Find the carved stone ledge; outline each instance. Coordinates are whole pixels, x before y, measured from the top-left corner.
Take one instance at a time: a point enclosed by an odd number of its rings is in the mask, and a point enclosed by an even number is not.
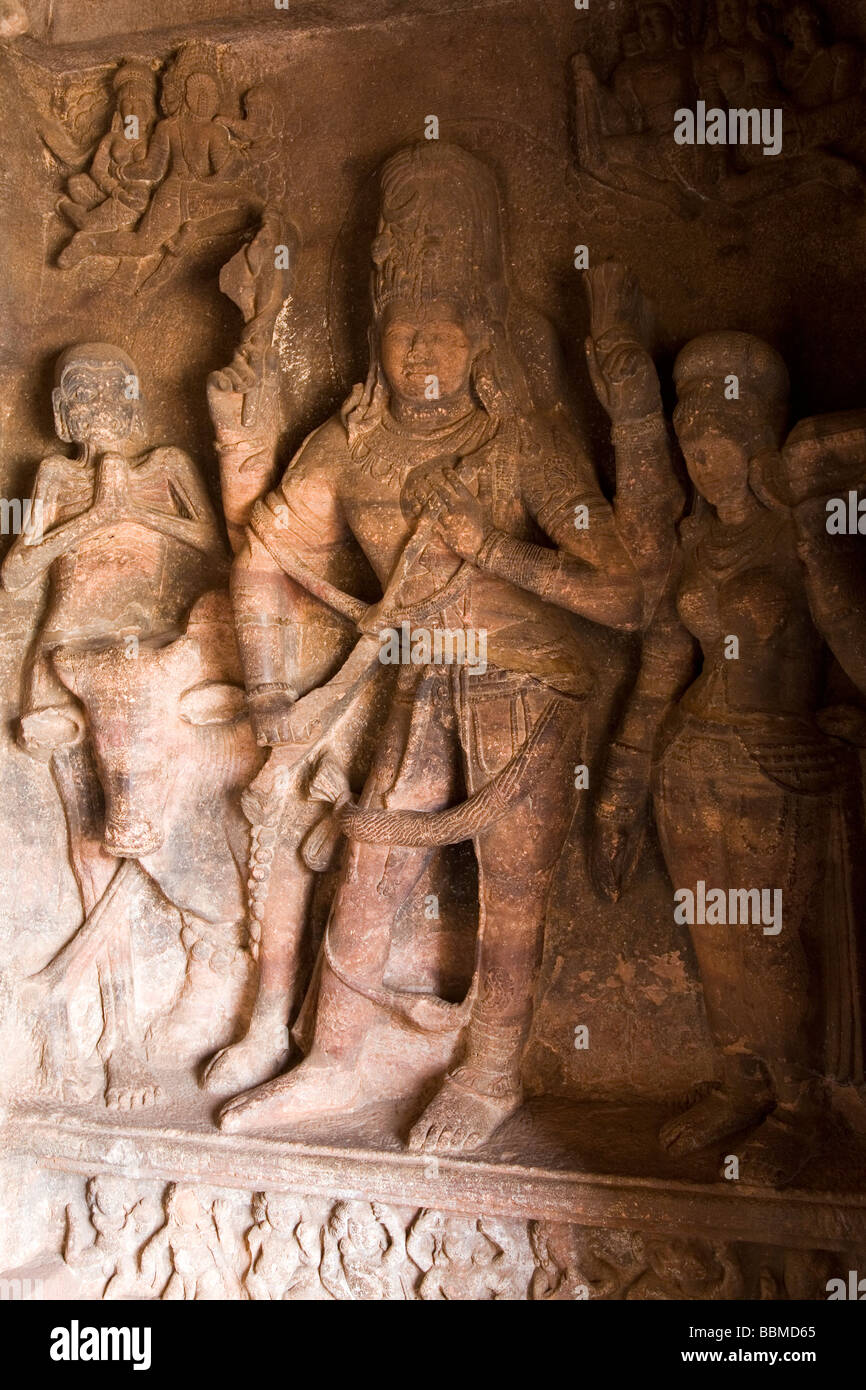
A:
[[[251,1191],[262,1189],[347,1200],[361,1198],[408,1206],[515,1219],[531,1219],[635,1232],[755,1243],[797,1249],[845,1250],[866,1248],[866,1194],[817,1189],[776,1192],[717,1181],[672,1177],[659,1171],[650,1177],[599,1171],[599,1165],[580,1171],[564,1169],[555,1159],[539,1165],[504,1148],[510,1159],[453,1158],[378,1149],[359,1143],[288,1142],[277,1138],[226,1137],[197,1124],[174,1127],[130,1119],[96,1120],[79,1112],[30,1106],[11,1113],[2,1142],[7,1153],[31,1157],[47,1168],[87,1175],[110,1173],[140,1181],[155,1178]],[[609,1118],[603,1106],[583,1106],[579,1114],[588,1128]],[[643,1130],[644,1115],[637,1115],[637,1130]]]

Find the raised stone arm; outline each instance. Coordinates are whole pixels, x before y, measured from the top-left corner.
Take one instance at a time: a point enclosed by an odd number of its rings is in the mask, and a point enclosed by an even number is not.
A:
[[[209,375],[207,389],[208,402],[219,460],[222,501],[230,543],[236,553],[242,548],[252,506],[271,486],[275,474],[279,433],[278,402],[279,358],[274,348],[266,353],[259,372],[243,359],[237,356],[230,365]],[[245,420],[245,411],[250,393],[255,393],[258,407],[254,421]]]
[[[650,310],[631,271],[616,262],[607,262],[587,272],[586,282],[591,314],[591,332],[586,341],[587,365],[595,393],[611,421],[616,463],[616,493],[613,505],[617,527],[644,584],[644,623],[648,622],[664,590],[676,541],[675,526],[683,510],[684,492],[673,471],[669,431],[663,412],[657,372],[645,342],[649,336]]]
[[[665,716],[694,672],[694,644],[677,617],[675,599],[678,559],[676,525],[683,509],[684,491],[674,474],[669,431],[663,412],[657,372],[647,346],[651,313],[632,274],[623,266],[610,261],[586,273],[592,331],[586,342],[587,366],[596,395],[611,420],[616,462],[616,494],[613,506],[618,530],[643,583],[643,636],[639,672],[608,753],[602,784],[596,801],[590,857],[591,874],[600,893],[614,900],[620,896],[637,864],[647,822],[653,750]]]
[[[859,689],[866,692],[866,568],[863,563],[866,526],[864,499],[866,495],[866,410],[851,410],[803,420],[796,425],[779,451],[769,451],[755,460],[752,467],[752,485],[766,505],[791,512],[797,534],[797,551],[802,564],[812,617],[840,666]]]
[[[222,497],[230,541],[235,552],[240,549],[253,503],[267,491],[274,481],[280,426],[279,395],[280,356],[273,344],[276,321],[291,287],[300,240],[294,227],[283,225],[272,211],[266,207],[259,228],[251,243],[241,248],[222,269],[219,282],[223,293],[241,309],[245,327],[231,364],[208,377],[208,401],[219,459]]]

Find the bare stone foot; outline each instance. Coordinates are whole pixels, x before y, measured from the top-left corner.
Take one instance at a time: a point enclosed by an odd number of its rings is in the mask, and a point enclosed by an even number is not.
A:
[[[144,1060],[135,1053],[128,1053],[124,1055],[114,1054],[106,1061],[105,1105],[110,1109],[128,1111],[153,1105],[161,1096],[161,1090],[155,1083]]]
[[[277,1029],[250,1029],[243,1039],[218,1051],[206,1065],[201,1082],[202,1088],[211,1093],[235,1093],[246,1090],[279,1074],[285,1067],[289,1058],[288,1029],[284,1027]]]
[[[802,1116],[798,1111],[779,1106],[775,1109],[751,1136],[739,1152],[741,1182],[750,1185],[775,1188],[784,1187],[792,1181],[817,1151],[819,1144],[815,1113],[811,1111]]]
[[[716,1086],[688,1109],[665,1123],[658,1134],[660,1143],[672,1156],[683,1156],[745,1129],[759,1122],[772,1105],[772,1099],[767,1093],[737,1094]]]
[[[452,1077],[446,1077],[440,1089],[411,1130],[407,1146],[414,1151],[459,1152],[472,1151],[481,1147],[507,1118],[519,1108],[522,1102],[522,1094],[512,1092],[502,1097],[483,1096],[464,1087]]]
[[[359,1069],[355,1063],[340,1064],[312,1055],[290,1071],[230,1101],[221,1109],[218,1122],[221,1130],[231,1133],[243,1133],[284,1127],[300,1121],[351,1110],[357,1103],[361,1094]]]

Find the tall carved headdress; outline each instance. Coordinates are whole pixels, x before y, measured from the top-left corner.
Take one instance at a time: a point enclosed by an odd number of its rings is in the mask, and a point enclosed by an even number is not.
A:
[[[398,298],[419,306],[437,299],[446,299],[483,318],[503,318],[507,304],[499,191],[491,169],[462,148],[438,141],[424,141],[399,151],[386,162],[381,175],[382,200],[378,233],[372,247],[374,308],[378,316],[389,302]]]
[[[161,89],[162,106],[167,115],[174,115],[181,106],[187,79],[196,74],[208,75],[218,86],[222,97],[222,84],[220,76],[217,50],[210,44],[197,40],[190,40],[178,48],[163,70]]]
[[[374,319],[370,332],[370,367],[365,385],[355,388],[341,411],[354,455],[365,453],[366,439],[376,428],[388,396],[379,354],[379,325],[387,304],[398,300],[418,308],[440,299],[455,305],[465,318],[478,319],[487,331],[488,348],[476,362],[474,385],[490,414],[515,416],[529,409],[529,396],[523,372],[510,351],[506,326],[509,301],[500,195],[494,174],[486,164],[462,148],[440,141],[425,141],[399,150],[382,168],[380,219],[372,250],[373,263],[372,292]]]

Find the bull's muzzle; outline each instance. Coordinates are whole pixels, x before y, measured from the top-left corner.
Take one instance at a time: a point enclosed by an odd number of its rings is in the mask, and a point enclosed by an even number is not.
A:
[[[106,832],[103,836],[103,845],[111,855],[117,855],[117,859],[141,859],[146,855],[153,855],[163,842],[163,836],[144,820],[137,820],[130,823],[111,821],[106,825]]]
[[[126,858],[139,858],[154,853],[162,845],[164,837],[161,831],[144,818],[113,814],[110,814],[106,822],[103,843],[105,850],[114,856]]]

